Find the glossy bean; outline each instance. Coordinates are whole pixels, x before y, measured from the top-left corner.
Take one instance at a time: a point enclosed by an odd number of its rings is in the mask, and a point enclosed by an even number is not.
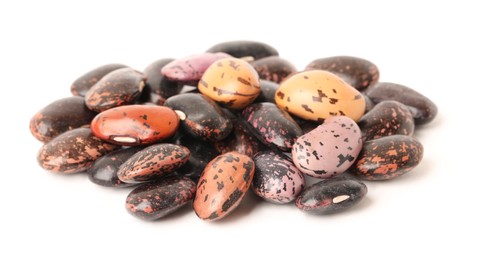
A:
[[[303,134],[301,129],[288,113],[280,109],[274,103],[255,103],[246,108],[242,112],[242,117],[247,122],[250,129],[253,134],[266,145],[277,148],[283,151],[290,151],[297,137]]]
[[[136,217],[146,220],[156,220],[164,217],[179,209],[191,201],[195,195],[196,185],[193,181],[185,177],[173,176],[156,182],[143,184],[132,191],[128,196],[126,200],[125,207],[130,214]]]
[[[420,163],[423,157],[423,147],[421,143],[412,137],[401,135],[393,135],[376,139],[365,142],[356,162],[353,165],[350,170],[353,174],[362,179],[371,180],[385,180],[392,179],[405,174],[410,171]]]
[[[332,57],[317,59],[307,65],[306,70],[325,70],[335,74],[341,78],[351,86],[359,90],[363,90],[377,83],[379,79],[379,70],[375,64],[367,60],[361,58],[349,56],[335,56]]]
[[[72,84],[70,88],[71,92],[74,96],[79,96],[84,97],[90,88],[94,85],[102,78],[106,75],[115,70],[128,67],[126,65],[114,63],[115,64],[107,64],[96,68],[86,73],[75,80]]]
[[[231,152],[218,156],[209,163],[202,174],[197,186],[197,190],[193,205],[195,212],[200,219],[213,221],[218,220],[224,217],[234,210],[238,206],[251,185],[255,167],[253,161],[250,157],[234,152]]]
[[[150,146],[136,153],[120,166],[117,175],[120,180],[126,183],[138,183],[152,181],[173,172],[187,162],[191,152],[185,147],[172,144],[164,144],[159,144]]]
[[[122,106],[105,111],[97,115],[91,122],[91,128],[95,136],[106,141],[122,145],[132,146],[137,145],[150,144],[161,141],[174,135],[178,128],[179,124],[179,118],[176,112],[170,108],[162,106],[136,105]]]
[[[177,95],[166,100],[164,105],[173,109],[181,111],[185,114],[185,118],[180,123],[183,130],[193,136],[208,141],[218,141],[227,137],[232,130],[233,125],[231,121],[214,101],[201,94],[191,93],[187,93],[183,94]]]
[[[82,172],[89,169],[97,159],[110,152],[121,147],[105,142],[94,136],[89,128],[83,127],[64,132],[43,146],[38,153],[37,159],[41,167],[49,171],[56,173],[73,173]]]
[[[74,96],[60,99],[49,104],[33,116],[30,122],[30,130],[33,136],[40,141],[47,142],[51,140],[62,133],[85,125],[89,125],[92,119],[95,117],[96,113],[88,109],[85,105],[84,98],[82,97]]]
[[[416,91],[408,87],[399,84],[384,82],[380,82],[367,90],[366,95],[375,103],[379,103],[383,101],[390,100],[397,101],[409,107],[416,123],[418,125],[426,124],[430,122],[436,117],[438,110],[436,105],[428,98]]]
[[[122,68],[109,73],[96,83],[85,95],[85,102],[88,108],[91,110],[99,112],[107,110],[111,108],[135,103],[140,96],[145,85],[145,75],[142,73],[130,68]]]
[[[232,41],[228,42],[223,42],[213,46],[206,51],[212,53],[219,52],[223,52],[232,55],[233,57],[240,58],[248,57],[254,60],[260,59],[266,57],[273,56],[277,56],[279,55],[278,51],[271,46],[261,42],[251,41]]]
[[[300,209],[307,212],[318,214],[330,214],[339,212],[351,207],[360,202],[366,195],[368,190],[365,184],[357,180],[345,177],[346,176],[338,176],[330,179],[323,180],[306,188],[299,196],[296,201],[296,206]]]

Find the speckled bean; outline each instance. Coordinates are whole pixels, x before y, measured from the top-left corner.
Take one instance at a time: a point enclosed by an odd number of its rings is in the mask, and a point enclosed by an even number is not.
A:
[[[56,173],[73,173],[82,172],[89,169],[96,160],[106,154],[121,147],[103,141],[93,135],[90,129],[83,127],[64,132],[43,146],[38,153],[37,159],[41,167],[49,171]]]
[[[306,188],[299,196],[296,201],[296,206],[300,209],[307,212],[318,214],[326,214],[335,213],[349,208],[358,203],[364,198],[368,190],[365,184],[357,180],[343,176],[339,176],[329,179],[323,180]]]
[[[197,190],[193,205],[195,212],[200,219],[213,221],[223,218],[237,207],[248,190],[251,184],[255,168],[253,160],[249,157],[235,152],[231,152],[220,155],[214,159],[206,166],[197,186]]]
[[[185,147],[172,144],[159,144],[150,146],[138,152],[121,165],[117,173],[119,179],[124,182],[129,183],[136,183],[152,181],[168,174],[177,169],[187,162],[191,152]]]
[[[365,142],[356,162],[352,166],[350,171],[358,177],[362,179],[371,180],[386,180],[395,178],[404,174],[410,171],[420,163],[423,157],[423,147],[421,143],[412,137],[401,135],[393,135],[376,139]]]
[[[190,179],[186,177],[174,176],[155,182],[143,184],[132,191],[127,197],[125,207],[130,214],[136,217],[146,220],[156,220],[164,217],[179,209],[192,200],[195,194],[196,184]]]
[[[283,155],[272,151],[260,152],[254,157],[255,167],[254,177],[252,183],[252,189],[256,195],[270,202],[283,204],[288,203],[294,200],[304,188],[305,182],[303,174],[296,168],[294,164]]]

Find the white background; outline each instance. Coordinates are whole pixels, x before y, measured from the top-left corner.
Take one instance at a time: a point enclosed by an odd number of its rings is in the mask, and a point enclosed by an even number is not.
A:
[[[0,259],[89,259],[93,258],[118,259],[250,258],[261,259],[433,259],[446,256],[450,259],[479,259],[480,206],[479,133],[479,98],[481,61],[480,18],[479,9],[466,1],[401,1],[394,3],[367,1],[284,1],[244,1],[224,1],[108,1],[1,1],[0,6],[0,75],[1,119]],[[313,59],[336,55],[354,55],[373,61],[381,69],[381,81],[390,81],[410,86],[432,99],[439,107],[439,115],[432,123],[419,129],[415,135],[425,145],[425,160],[407,176],[387,182],[368,182],[368,198],[351,210],[332,216],[313,216],[305,214],[292,205],[279,206],[266,203],[249,194],[237,211],[218,223],[207,223],[198,219],[189,207],[161,221],[143,222],[127,214],[123,203],[130,189],[113,190],[91,184],[85,175],[62,176],[46,172],[37,165],[36,154],[41,144],[29,134],[28,125],[30,118],[40,109],[54,100],[70,95],[69,88],[73,80],[90,69],[108,63],[120,62],[141,70],[154,60],[168,57],[177,58],[202,52],[218,42],[237,39],[259,40],[270,44],[279,50],[281,56],[291,61],[300,69]]]

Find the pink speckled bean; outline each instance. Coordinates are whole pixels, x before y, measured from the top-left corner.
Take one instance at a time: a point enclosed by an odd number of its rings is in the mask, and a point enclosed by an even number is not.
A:
[[[359,154],[362,147],[361,132],[357,124],[351,119],[345,116],[335,116],[325,120],[323,124],[310,132],[298,138],[292,149],[292,157],[296,166],[304,173],[317,178],[328,178],[344,172],[352,165]]]
[[[302,134],[302,130],[287,112],[280,109],[274,104],[265,102],[266,103],[255,103],[245,108],[242,113],[243,119],[247,121],[248,125],[251,129],[253,134],[266,145],[277,148],[283,151],[290,151],[297,137],[298,137]]]

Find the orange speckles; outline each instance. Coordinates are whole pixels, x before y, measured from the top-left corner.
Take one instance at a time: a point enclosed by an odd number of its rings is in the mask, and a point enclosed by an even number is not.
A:
[[[89,128],[78,128],[65,132],[43,146],[40,150],[37,157],[39,164],[45,169],[57,173],[74,173],[87,170],[93,163],[96,160],[102,156],[120,147],[118,146],[107,143],[93,136]]]
[[[363,179],[372,180],[384,180],[391,179],[404,174],[408,172],[419,164],[423,155],[423,149],[422,144],[415,139],[409,136],[399,135],[394,135],[368,141],[364,145],[359,157],[351,171],[359,177]]]
[[[385,153],[388,155],[393,156],[397,156],[398,154],[396,150],[394,148],[393,150],[389,150]]]

